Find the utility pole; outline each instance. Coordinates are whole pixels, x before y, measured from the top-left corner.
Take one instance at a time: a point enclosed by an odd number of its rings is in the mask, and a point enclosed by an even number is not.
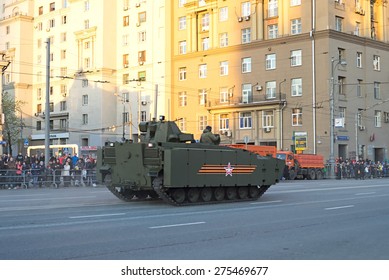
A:
[[[50,38],[47,38],[46,45],[47,43],[46,62],[46,90],[45,121],[45,167],[47,167],[49,162],[50,154]]]

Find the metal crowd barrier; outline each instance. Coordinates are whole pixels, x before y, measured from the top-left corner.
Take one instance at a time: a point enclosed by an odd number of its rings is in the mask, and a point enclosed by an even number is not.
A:
[[[69,171],[70,176],[64,176],[64,169],[47,169],[42,172],[34,169],[22,170],[21,174],[17,174],[17,169],[0,169],[0,189],[35,188],[48,187],[52,187],[56,188],[60,187],[77,186],[96,186],[96,169],[87,169],[79,170],[73,169]]]

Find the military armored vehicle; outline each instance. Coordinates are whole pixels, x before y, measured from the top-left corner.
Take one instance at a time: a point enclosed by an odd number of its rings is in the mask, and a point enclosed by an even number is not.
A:
[[[142,133],[141,141],[136,143],[131,141],[119,142],[107,142],[104,147],[100,148],[97,155],[97,171],[98,181],[106,185],[109,190],[119,198],[125,201],[132,201],[133,199],[160,198],[167,203],[178,206],[185,205],[252,200],[257,200],[272,185],[278,182],[284,167],[284,161],[269,157],[264,157],[246,150],[208,144],[196,143],[192,134],[182,133],[174,121],[165,121],[162,116],[159,121],[155,120],[140,123],[139,128]]]

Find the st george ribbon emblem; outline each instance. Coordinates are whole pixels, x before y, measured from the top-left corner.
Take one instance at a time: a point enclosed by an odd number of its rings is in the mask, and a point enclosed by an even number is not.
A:
[[[224,167],[224,168],[226,172],[225,176],[232,176],[232,172],[234,168],[231,166],[230,161],[227,166],[228,167]]]

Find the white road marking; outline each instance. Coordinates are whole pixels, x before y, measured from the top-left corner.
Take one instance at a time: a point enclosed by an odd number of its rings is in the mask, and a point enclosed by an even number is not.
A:
[[[325,208],[325,210],[336,210],[340,209],[351,208],[355,206],[353,205],[348,205],[344,206],[334,207],[329,208]]]
[[[70,219],[74,219],[89,218],[104,217],[115,216],[119,216],[127,214],[125,213],[114,213],[110,214],[106,214],[92,215],[79,216],[75,216],[69,217]]]
[[[196,223],[191,223],[179,224],[165,225],[161,226],[157,226],[149,227],[149,229],[153,229],[166,228],[174,227],[187,226],[194,225],[205,224],[205,222],[194,222]]]
[[[68,200],[79,199],[92,198],[96,198],[96,196],[76,196],[72,197],[68,196],[70,197],[62,197],[44,198],[40,198],[22,199],[8,199],[3,201],[8,202],[21,202],[28,201],[42,201],[40,200],[46,201],[51,200],[49,201],[56,200]],[[1,199],[0,201],[2,201]]]
[[[250,203],[251,205],[266,204],[275,203],[279,203],[283,201],[281,200],[276,200],[272,201],[258,202],[254,202]]]
[[[368,192],[366,193],[359,193],[355,194],[356,196],[369,195],[375,194],[377,192]]]

